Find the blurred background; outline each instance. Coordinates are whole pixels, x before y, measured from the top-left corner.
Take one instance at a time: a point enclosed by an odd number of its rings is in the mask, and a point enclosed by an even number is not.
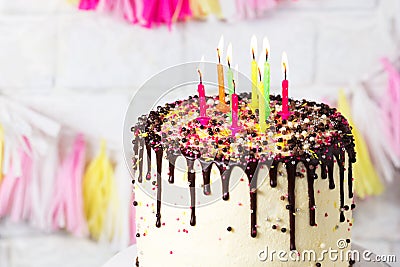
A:
[[[0,257],[0,267],[100,266],[117,252],[135,242],[135,234],[131,219],[134,214],[130,204],[131,179],[125,166],[122,150],[122,131],[125,112],[131,98],[142,84],[153,75],[169,66],[200,59],[203,54],[206,61],[217,61],[216,49],[221,35],[233,45],[233,66],[238,63],[240,72],[250,75],[250,38],[254,33],[258,38],[260,52],[262,37],[268,36],[271,46],[270,58],[272,93],[279,93],[281,77],[280,62],[282,50],[289,56],[291,96],[295,98],[308,98],[340,106],[342,112],[351,119],[358,138],[357,203],[353,233],[354,241],[378,254],[396,254],[400,262],[400,0],[268,0],[258,1],[238,0],[158,1],[182,4],[177,12],[171,11],[161,19],[151,12],[154,1],[146,0],[125,1],[121,0],[81,1],[69,0],[0,0]]]

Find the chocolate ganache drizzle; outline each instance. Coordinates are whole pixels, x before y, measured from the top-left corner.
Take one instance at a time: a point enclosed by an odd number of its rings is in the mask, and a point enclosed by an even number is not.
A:
[[[303,164],[306,170],[309,205],[309,226],[316,226],[314,180],[319,178],[316,172],[317,167],[321,169],[321,179],[329,179],[329,189],[339,187],[340,199],[339,222],[345,222],[344,210],[350,209],[345,203],[344,178],[346,168],[348,176],[348,197],[353,198],[353,188],[352,165],[355,161],[354,138],[351,132],[351,127],[343,116],[333,108],[325,104],[301,100],[289,100],[290,109],[294,112],[287,120],[283,120],[276,109],[281,106],[281,96],[271,95],[271,114],[268,122],[271,127],[265,132],[260,132],[258,126],[258,110],[255,114],[248,106],[252,95],[248,93],[241,93],[239,99],[240,121],[243,125],[243,131],[232,137],[229,129],[229,116],[211,107],[216,103],[217,97],[209,97],[207,102],[210,106],[207,114],[211,119],[208,125],[203,126],[195,119],[199,116],[197,96],[158,107],[147,115],[141,116],[132,130],[134,134],[133,145],[133,168],[138,171],[137,182],[143,183],[143,152],[146,147],[147,161],[147,179],[151,179],[151,149],[155,150],[157,171],[157,201],[156,226],[161,228],[161,197],[162,193],[161,180],[163,154],[169,161],[168,183],[174,184],[175,164],[177,157],[182,156],[186,158],[191,205],[191,216],[190,225],[196,225],[196,200],[194,163],[197,159],[202,167],[203,191],[205,195],[211,194],[210,179],[212,165],[216,165],[221,176],[223,201],[229,200],[229,184],[232,167],[241,167],[249,179],[250,213],[251,226],[250,233],[251,237],[257,237],[257,186],[258,172],[261,166],[265,165],[269,168],[270,187],[277,187],[278,168],[280,164],[286,169],[288,184],[287,193],[290,230],[290,250],[296,250],[295,233],[295,216],[296,208],[295,197],[296,177],[304,175],[296,171],[299,163]],[[335,161],[339,168],[339,185],[335,185],[334,174]],[[347,152],[348,163],[345,162]]]

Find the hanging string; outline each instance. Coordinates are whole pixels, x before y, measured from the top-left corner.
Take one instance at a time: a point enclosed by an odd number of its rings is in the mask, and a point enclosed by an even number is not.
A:
[[[354,183],[355,184],[354,188],[356,195],[361,198],[364,198],[369,195],[380,195],[383,191],[383,185],[381,182],[370,158],[368,147],[362,135],[359,131],[356,126],[353,122],[351,114],[350,106],[343,90],[340,90],[339,93],[337,107],[344,117],[346,117],[349,123],[352,127],[352,132],[354,137],[355,147],[357,158],[357,163],[353,165]]]

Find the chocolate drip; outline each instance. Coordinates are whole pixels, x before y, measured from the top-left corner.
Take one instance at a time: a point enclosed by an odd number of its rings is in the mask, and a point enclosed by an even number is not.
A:
[[[216,165],[218,166],[221,175],[222,187],[223,192],[222,199],[226,201],[229,200],[230,196],[229,191],[229,183],[232,170],[233,166],[230,166],[226,164],[228,163],[221,163]],[[226,166],[226,169],[225,167]]]
[[[330,157],[327,162],[328,173],[329,185],[329,189],[335,189],[334,174],[333,176],[334,168],[334,164],[332,156],[328,156]]]
[[[327,177],[327,167],[325,163],[323,162],[322,161],[320,166],[321,168],[321,177],[322,179],[326,179]]]
[[[277,161],[275,162],[271,165],[271,166],[269,170],[270,182],[270,186],[274,188],[275,187],[277,186],[277,178],[278,166],[279,162]]]
[[[287,176],[288,182],[288,200],[289,204],[287,207],[288,211],[289,209],[290,227],[290,250],[296,250],[295,235],[295,188],[296,168],[297,162],[293,161],[291,162],[286,163]]]
[[[349,198],[353,198],[353,181],[352,166],[352,162],[349,161],[348,166],[348,194]]]
[[[146,140],[146,145],[147,161],[147,170],[146,179],[149,180],[151,179],[151,147],[148,140]]]
[[[174,183],[174,179],[175,175],[174,176],[175,172],[174,174],[175,169],[175,165],[177,158],[177,156],[175,155],[169,155],[168,159],[169,161],[169,173],[168,182],[172,184]]]
[[[145,140],[141,138],[140,137],[139,144],[139,150],[138,155],[139,165],[139,169],[138,182],[140,183],[142,182],[143,170],[143,160],[144,146]]]
[[[139,159],[136,157],[138,157],[139,141],[139,137],[137,137],[133,140],[132,144],[133,142],[133,155],[134,153],[133,162],[133,170],[135,170],[136,171],[138,167],[138,163],[137,165]]]
[[[340,186],[340,222],[344,222],[345,221],[344,210],[343,212],[344,204],[344,174],[345,170],[344,165],[345,164],[344,159],[344,153],[343,151],[339,153],[338,152],[336,156],[339,167]]]
[[[211,164],[202,162],[201,164],[202,168],[203,182],[204,188],[203,186],[203,191],[205,195],[210,195],[211,193],[210,182],[210,178],[212,166],[212,162]]]
[[[161,197],[162,191],[162,181],[161,177],[162,173],[162,161],[163,151],[161,147],[159,147],[155,149],[156,156],[157,172],[157,200],[156,227],[161,227],[161,201],[162,195]]]
[[[188,179],[190,192],[191,202],[191,217],[190,224],[191,226],[195,226],[196,224],[195,205],[196,205],[195,186],[195,179],[194,162],[195,160],[190,158],[186,158],[187,162],[188,172]]]
[[[257,222],[256,218],[257,218],[257,185],[258,163],[258,159],[252,158],[250,158],[245,168],[245,172],[248,178],[250,185],[250,197],[251,219],[251,235],[254,239],[257,235],[257,227],[256,229]]]
[[[315,173],[315,169],[316,167],[314,165],[310,164],[311,165],[306,165],[307,173],[308,190],[309,204],[310,222],[310,226],[315,226],[315,203],[314,186],[314,182],[316,174]]]

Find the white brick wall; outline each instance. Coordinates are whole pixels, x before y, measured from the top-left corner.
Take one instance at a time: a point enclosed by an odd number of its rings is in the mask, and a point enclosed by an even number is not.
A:
[[[240,70],[248,73],[249,65],[249,38],[254,32],[260,39],[267,34],[271,42],[272,84],[278,87],[281,79],[280,68],[280,55],[283,50],[287,50],[291,70],[290,77],[292,86],[308,87],[317,84],[323,86],[345,86],[372,70],[381,56],[393,56],[396,52],[396,43],[400,26],[395,10],[399,10],[398,1],[361,0],[357,1],[310,0],[288,1],[277,11],[268,13],[264,19],[245,21],[217,22],[193,22],[186,24],[175,25],[171,31],[164,27],[150,31],[137,26],[132,26],[109,16],[88,12],[78,12],[64,1],[41,0],[28,4],[24,0],[8,1],[3,0],[0,16],[0,89],[5,90],[10,88],[50,90],[54,87],[75,90],[84,90],[89,89],[108,90],[118,88],[136,88],[154,73],[168,66],[192,60],[199,60],[201,55],[205,55],[207,60],[216,60],[215,49],[220,35],[224,33],[226,41],[233,41],[234,62],[239,64]]]

